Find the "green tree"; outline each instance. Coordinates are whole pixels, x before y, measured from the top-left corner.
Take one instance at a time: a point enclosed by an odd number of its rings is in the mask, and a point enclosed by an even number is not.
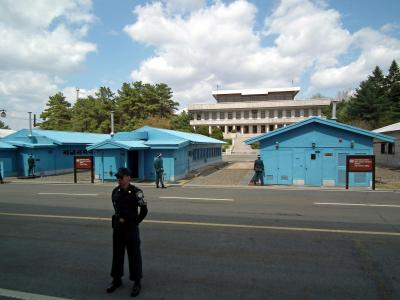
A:
[[[122,87],[117,91],[116,102],[115,104],[116,108],[116,114],[117,116],[115,126],[116,124],[116,130],[121,131],[129,131],[134,129],[136,124],[140,119],[144,119],[148,117],[148,113],[145,109],[145,104],[143,100],[142,94],[143,86],[142,82],[136,82],[132,84],[127,83],[123,83]]]
[[[10,127],[4,123],[4,122],[0,120],[0,129],[10,129]]]
[[[209,134],[209,130],[208,126],[202,125],[198,126],[196,126],[196,128],[195,132],[199,134],[201,134],[206,136],[210,136]]]
[[[98,113],[97,117],[98,123],[98,132],[107,133],[111,132],[111,119],[110,115],[111,111],[115,111],[115,95],[109,87],[100,87],[99,91],[95,93],[96,99],[96,105]]]
[[[388,110],[387,121],[388,124],[400,122],[400,70],[396,61],[394,59],[389,69],[388,75],[386,77],[386,90],[388,102],[388,105],[387,112]]]
[[[117,115],[116,122],[118,130],[131,130],[138,127],[138,124],[143,124],[143,120],[153,117],[165,118],[169,118],[173,117],[174,113],[178,106],[178,103],[172,100],[172,89],[167,85],[162,83],[154,85],[148,84],[149,83],[144,84],[140,81],[138,81],[130,84],[124,83],[117,93],[115,104]]]
[[[223,134],[222,130],[218,127],[212,127],[212,131],[211,136],[212,137],[219,140],[223,141]]]
[[[95,97],[89,96],[86,98],[79,98],[72,108],[71,113],[71,126],[72,130],[86,132],[109,133],[111,132],[110,112],[114,110],[115,104],[114,95],[108,87],[102,87],[95,93]]]
[[[41,119],[43,120],[40,125],[40,128],[44,129],[57,130],[71,130],[71,105],[66,99],[64,95],[60,91],[58,93],[54,95],[49,97],[49,100],[46,105],[47,107],[40,115]]]
[[[187,111],[183,111],[178,115],[176,115],[171,118],[171,129],[176,130],[190,132],[194,132],[193,128],[190,124],[191,117],[191,113],[185,112]]]
[[[135,125],[134,129],[136,129],[148,125],[146,126],[150,126],[160,128],[171,129],[171,120],[168,118],[163,118],[156,116],[155,117],[151,117],[144,119],[138,119]]]
[[[156,115],[157,115],[161,117],[171,117],[177,109],[179,105],[179,103],[174,101],[172,98],[173,93],[171,88],[167,85],[163,83],[160,83],[155,85],[155,90],[157,98],[157,108],[155,116]]]
[[[373,129],[385,125],[386,112],[388,101],[385,91],[386,81],[381,69],[377,66],[370,77],[366,80],[360,83],[360,87],[356,89],[356,93],[350,100],[347,107],[347,114],[346,118],[353,121],[364,121],[368,128],[366,129]]]

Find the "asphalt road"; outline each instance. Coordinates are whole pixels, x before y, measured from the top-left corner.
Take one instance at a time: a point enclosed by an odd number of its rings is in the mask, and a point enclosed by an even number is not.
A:
[[[149,215],[141,226],[142,251],[144,268],[143,289],[139,299],[400,299],[400,192],[368,192],[236,188],[172,187],[165,190],[143,187],[149,208]],[[109,219],[112,213],[110,197],[111,186],[96,185],[5,184],[0,187],[0,299],[46,299],[45,296],[72,299],[129,299],[131,283],[125,278],[123,287],[110,296],[104,292],[110,280],[111,246],[111,225]]]

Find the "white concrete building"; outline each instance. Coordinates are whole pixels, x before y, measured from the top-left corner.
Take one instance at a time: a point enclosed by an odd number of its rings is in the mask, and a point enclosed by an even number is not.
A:
[[[381,133],[391,136],[396,138],[395,143],[374,143],[374,152],[376,159],[376,165],[380,166],[392,168],[400,168],[400,122],[398,122],[372,131],[374,132]]]
[[[322,108],[329,106],[332,100],[325,99],[294,100],[296,94],[300,91],[300,87],[289,87],[287,88],[279,88],[248,90],[221,90],[212,92],[213,97],[216,99],[217,103],[211,104],[190,104],[187,110],[192,113],[193,118],[190,122],[194,129],[198,126],[204,125],[208,126],[210,134],[213,127],[220,127],[226,137],[233,132],[245,135],[267,133],[273,130],[305,119],[312,116],[317,116],[322,117]]]

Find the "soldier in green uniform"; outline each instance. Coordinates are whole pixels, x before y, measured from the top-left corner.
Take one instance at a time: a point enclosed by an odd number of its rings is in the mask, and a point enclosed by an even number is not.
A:
[[[159,188],[159,184],[161,183],[161,187],[164,188],[166,188],[164,184],[163,176],[164,168],[163,170],[163,165],[162,154],[160,153],[154,161],[154,167],[156,175],[156,187]]]
[[[255,173],[252,179],[252,183],[253,182],[255,186],[260,179],[261,185],[264,185],[264,179],[263,181],[264,173],[264,166],[263,162],[260,157],[260,155],[259,154],[257,160],[255,160],[254,165],[254,169]]]
[[[130,171],[126,168],[120,168],[115,175],[117,177],[119,185],[112,191],[112,202],[116,213],[112,216],[113,238],[113,255],[111,273],[112,280],[111,285],[106,289],[107,293],[113,292],[122,285],[122,279],[124,268],[124,262],[125,250],[127,251],[129,264],[129,279],[134,282],[131,294],[132,298],[138,296],[141,289],[142,267],[142,261],[140,245],[139,225],[147,215],[148,211],[146,202],[144,200],[143,191],[130,183]]]
[[[34,171],[35,167],[35,160],[32,155],[33,154],[31,154],[28,159],[28,168],[29,166],[28,172],[28,176],[34,176],[35,170]]]

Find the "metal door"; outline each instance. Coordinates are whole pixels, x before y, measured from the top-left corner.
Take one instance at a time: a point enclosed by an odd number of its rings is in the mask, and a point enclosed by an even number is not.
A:
[[[273,151],[263,151],[262,158],[264,163],[265,175],[264,180],[265,184],[277,184],[278,182],[277,177],[278,179],[278,151],[271,150]]]
[[[292,184],[292,151],[290,150],[279,150],[278,153],[278,174],[277,178],[278,184]]]
[[[305,156],[306,166],[305,183],[306,185],[321,186],[322,184],[322,158],[320,150],[309,150],[305,152],[306,158]]]

